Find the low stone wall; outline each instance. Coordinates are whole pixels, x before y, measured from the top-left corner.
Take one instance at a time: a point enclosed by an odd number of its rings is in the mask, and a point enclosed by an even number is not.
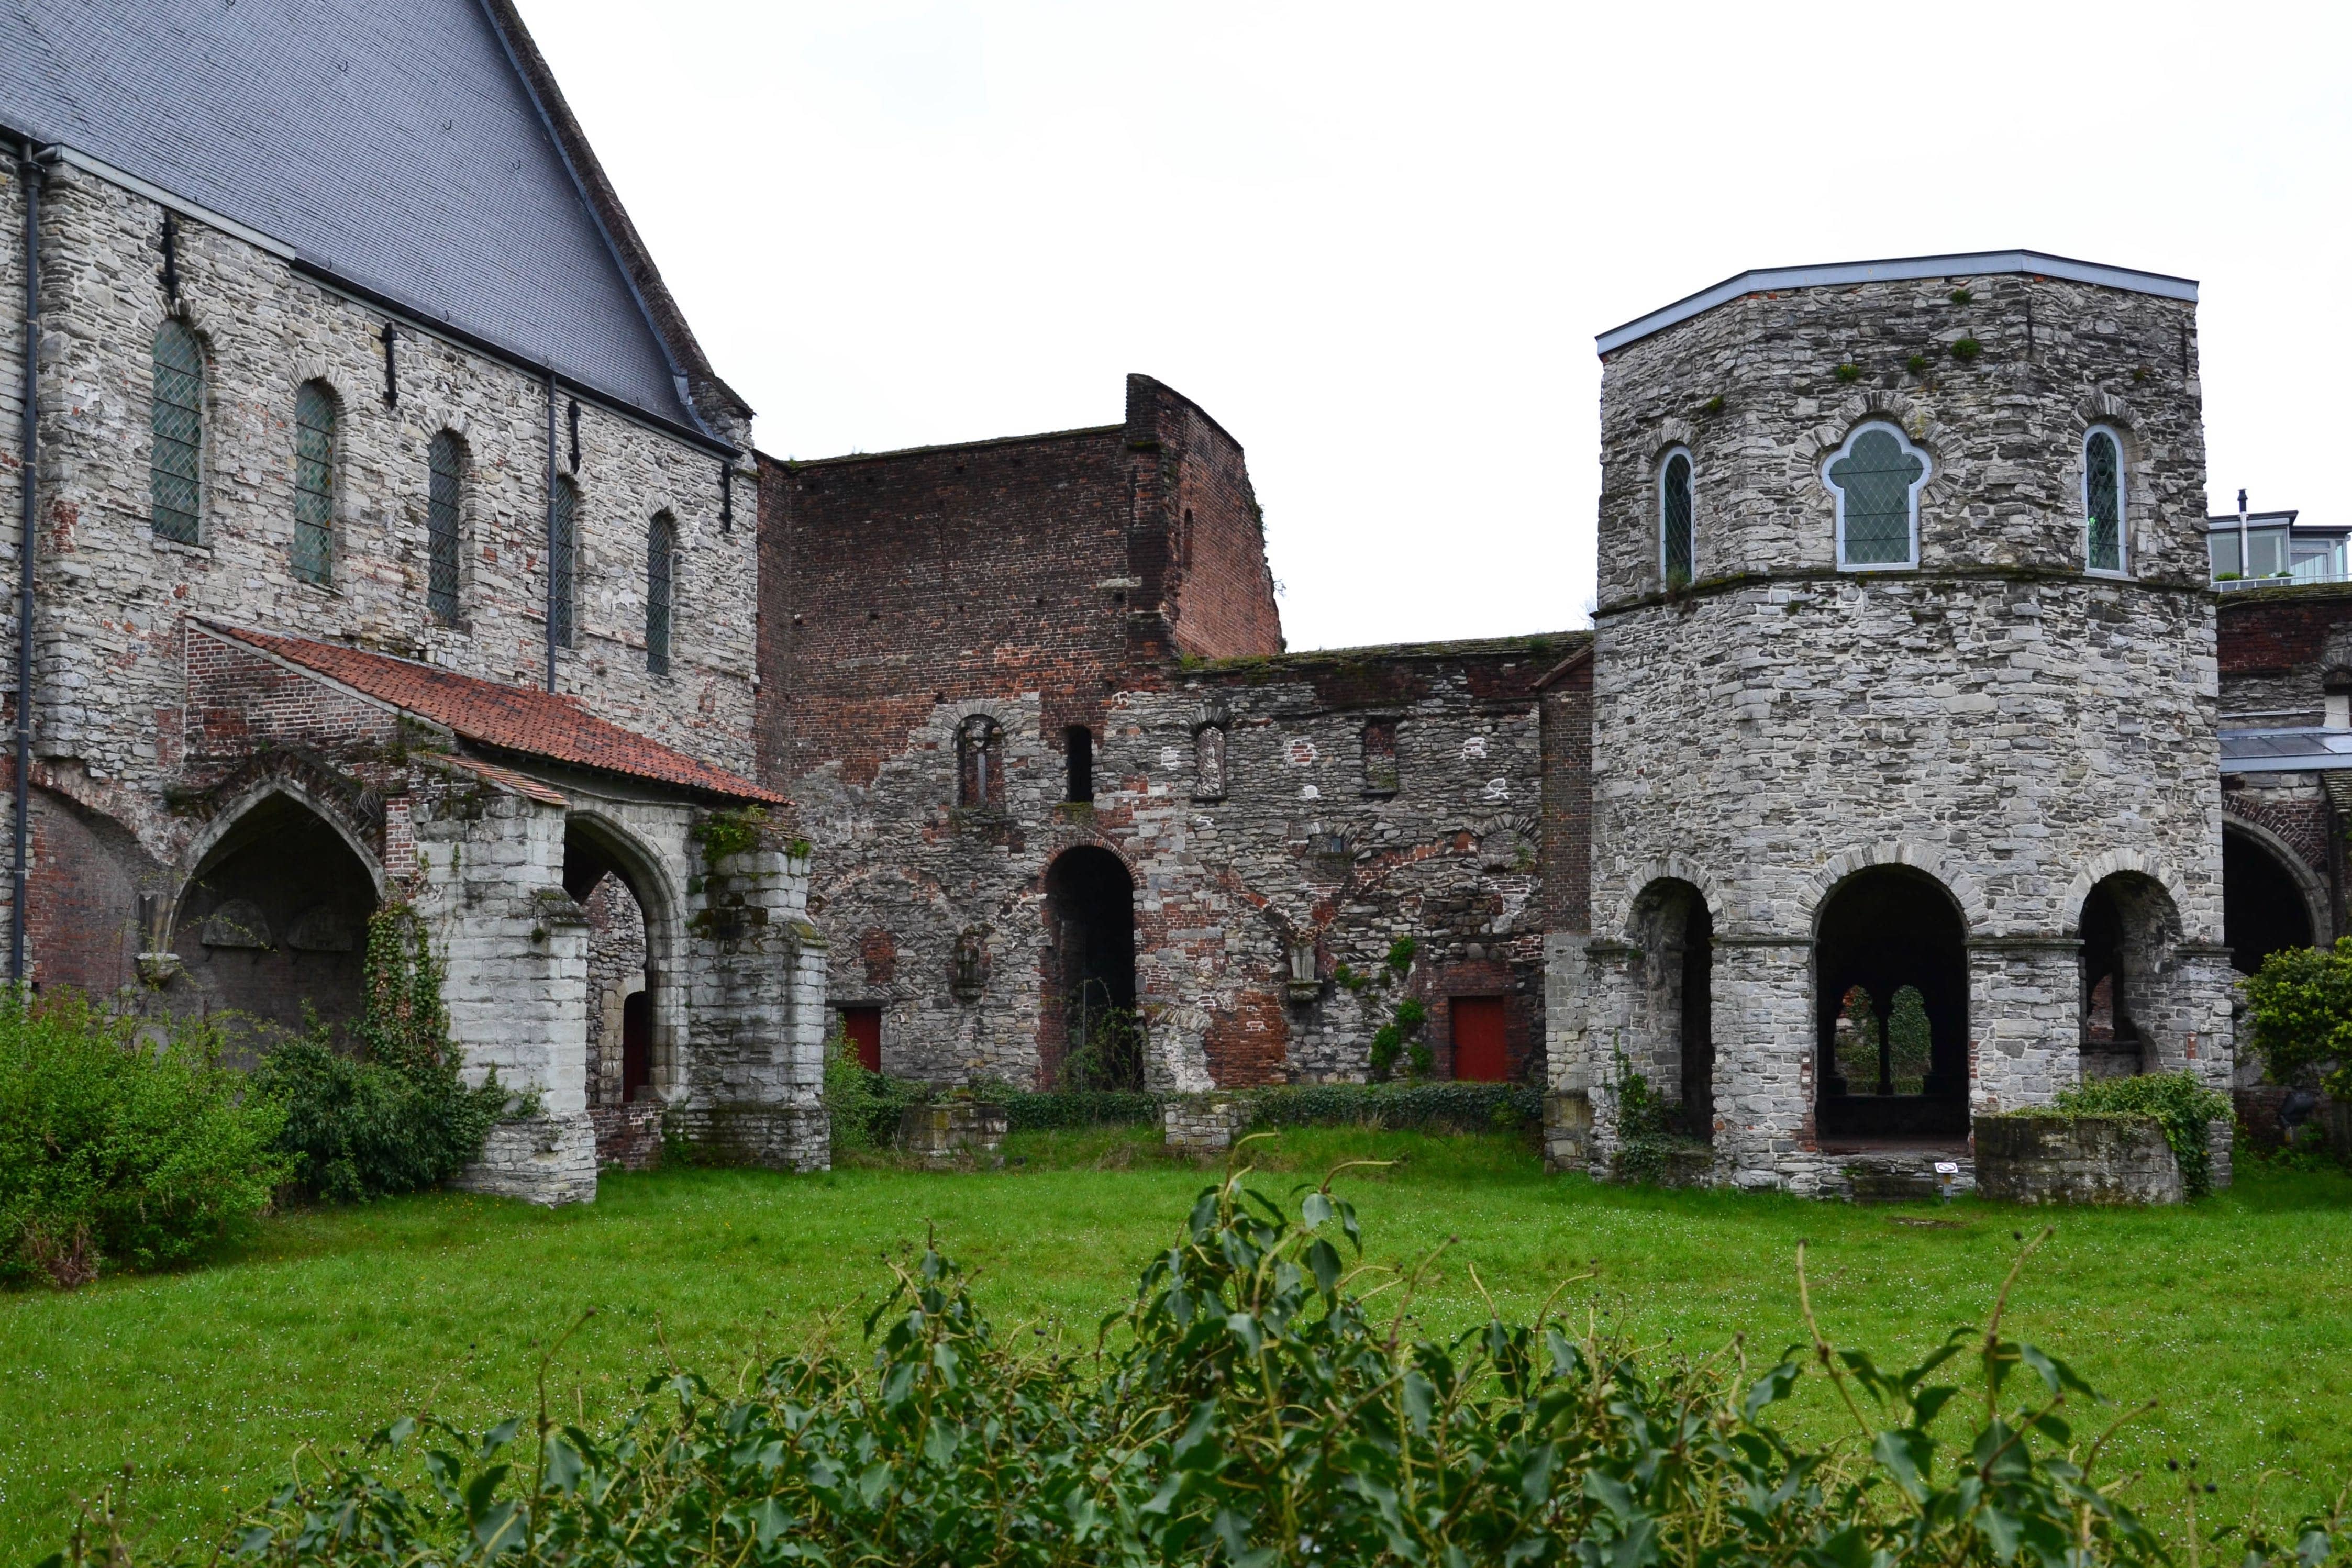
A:
[[[1977,1189],[1986,1197],[2027,1204],[2168,1204],[2184,1201],[2185,1189],[2179,1166],[2158,1124],[2148,1120],[2084,1116],[1999,1115],[1978,1117],[1974,1122]]]
[[[594,1131],[596,1165],[601,1168],[616,1166],[628,1171],[650,1170],[658,1165],[662,1155],[662,1105],[658,1101],[646,1100],[622,1104],[591,1107],[588,1115]]]
[[[595,1200],[597,1166],[595,1135],[587,1113],[570,1115],[548,1115],[494,1124],[486,1138],[481,1160],[461,1171],[450,1185],[457,1189],[520,1198],[550,1207]]]
[[[1581,1089],[1547,1092],[1543,1100],[1543,1148],[1547,1173],[1586,1172],[1592,1157],[1592,1115],[1589,1094]]]
[[[1169,1149],[1202,1155],[1218,1155],[1229,1150],[1248,1124],[1251,1111],[1246,1102],[1230,1095],[1212,1094],[1170,1096],[1163,1103],[1161,1110],[1164,1143]]]
[[[1001,1146],[1007,1130],[1007,1113],[1002,1106],[979,1102],[949,1100],[908,1106],[901,1113],[899,1135],[903,1149],[932,1168],[942,1169],[1001,1162]]]

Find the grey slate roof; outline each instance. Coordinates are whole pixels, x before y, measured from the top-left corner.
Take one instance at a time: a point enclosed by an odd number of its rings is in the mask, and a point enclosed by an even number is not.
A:
[[[305,262],[667,421],[693,427],[661,342],[479,0],[0,0],[0,124],[44,142],[61,143],[291,246]]]

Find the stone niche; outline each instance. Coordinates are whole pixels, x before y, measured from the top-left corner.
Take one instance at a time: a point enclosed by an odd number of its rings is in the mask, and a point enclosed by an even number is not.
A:
[[[2118,1117],[2036,1115],[2028,1113],[1977,1117],[1974,1123],[1977,1189],[1982,1196],[1998,1200],[2029,1204],[2147,1205],[2181,1203],[2187,1195],[2182,1175],[2161,1126],[2152,1120]]]

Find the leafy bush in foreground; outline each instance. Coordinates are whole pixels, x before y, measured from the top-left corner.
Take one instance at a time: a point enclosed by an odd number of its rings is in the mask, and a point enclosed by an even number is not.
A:
[[[488,1131],[507,1111],[511,1095],[492,1071],[479,1087],[467,1087],[461,1073],[462,1051],[450,1039],[439,969],[423,925],[405,904],[387,904],[370,919],[357,1055],[339,1051],[321,1027],[273,1047],[252,1076],[255,1091],[281,1103],[286,1116],[279,1146],[292,1159],[295,1181],[308,1192],[333,1202],[357,1202],[435,1186],[479,1157]]]
[[[2335,1099],[2352,1099],[2352,937],[2345,937],[2330,948],[2288,948],[2269,955],[2257,973],[2242,982],[2248,999],[2248,1043],[2263,1060],[2266,1078],[2279,1085],[2311,1081]]]
[[[1573,1564],[1580,1568],[2031,1564],[2034,1568],[2165,1563],[2157,1537],[2092,1479],[2105,1437],[2070,1425],[2100,1401],[2063,1362],[2000,1334],[2008,1284],[1983,1329],[1959,1329],[1918,1367],[1891,1375],[1820,1335],[1754,1378],[1738,1342],[1703,1361],[1661,1357],[1542,1309],[1531,1322],[1490,1321],[1442,1344],[1407,1338],[1413,1289],[1433,1258],[1405,1270],[1361,1266],[1357,1215],[1323,1183],[1289,1211],[1244,1183],[1245,1170],[1202,1192],[1172,1246],[1144,1270],[1131,1305],[1104,1322],[1109,1349],[1085,1355],[998,1338],[936,1246],[905,1268],[866,1322],[867,1347],[835,1345],[829,1329],[751,1378],[718,1385],[674,1366],[646,1382],[646,1404],[598,1436],[550,1418],[543,1381],[540,1416],[475,1434],[430,1418],[403,1419],[376,1436],[364,1460],[311,1470],[238,1524],[226,1544],[240,1561],[285,1565],[430,1563],[1052,1565]],[[1854,1436],[1824,1447],[1789,1439],[1770,1416],[1811,1366],[1830,1377]],[[2335,1554],[2334,1521],[2308,1521],[2284,1548],[2257,1536],[2231,1548],[2244,1568],[2292,1554],[2315,1568]],[[1971,1394],[1936,1377],[1974,1364]]]
[[[28,1000],[15,991],[0,993],[0,1281],[45,1277],[64,1289],[85,1283],[104,1268],[150,1269],[180,1262],[245,1232],[268,1207],[287,1166],[271,1149],[282,1119],[274,1104],[246,1097],[244,1075],[219,1064],[219,1038],[204,1025],[183,1021],[161,1040],[143,1038],[135,1022],[109,1017],[70,992]]]

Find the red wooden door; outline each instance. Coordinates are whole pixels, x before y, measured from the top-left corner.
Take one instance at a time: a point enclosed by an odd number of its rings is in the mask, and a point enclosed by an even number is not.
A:
[[[1501,1082],[1507,1078],[1505,999],[1498,997],[1455,997],[1451,1000],[1454,1070],[1456,1080]]]
[[[881,1071],[881,1022],[879,1007],[843,1007],[840,1010],[845,1036],[855,1048],[858,1061],[867,1071]]]

